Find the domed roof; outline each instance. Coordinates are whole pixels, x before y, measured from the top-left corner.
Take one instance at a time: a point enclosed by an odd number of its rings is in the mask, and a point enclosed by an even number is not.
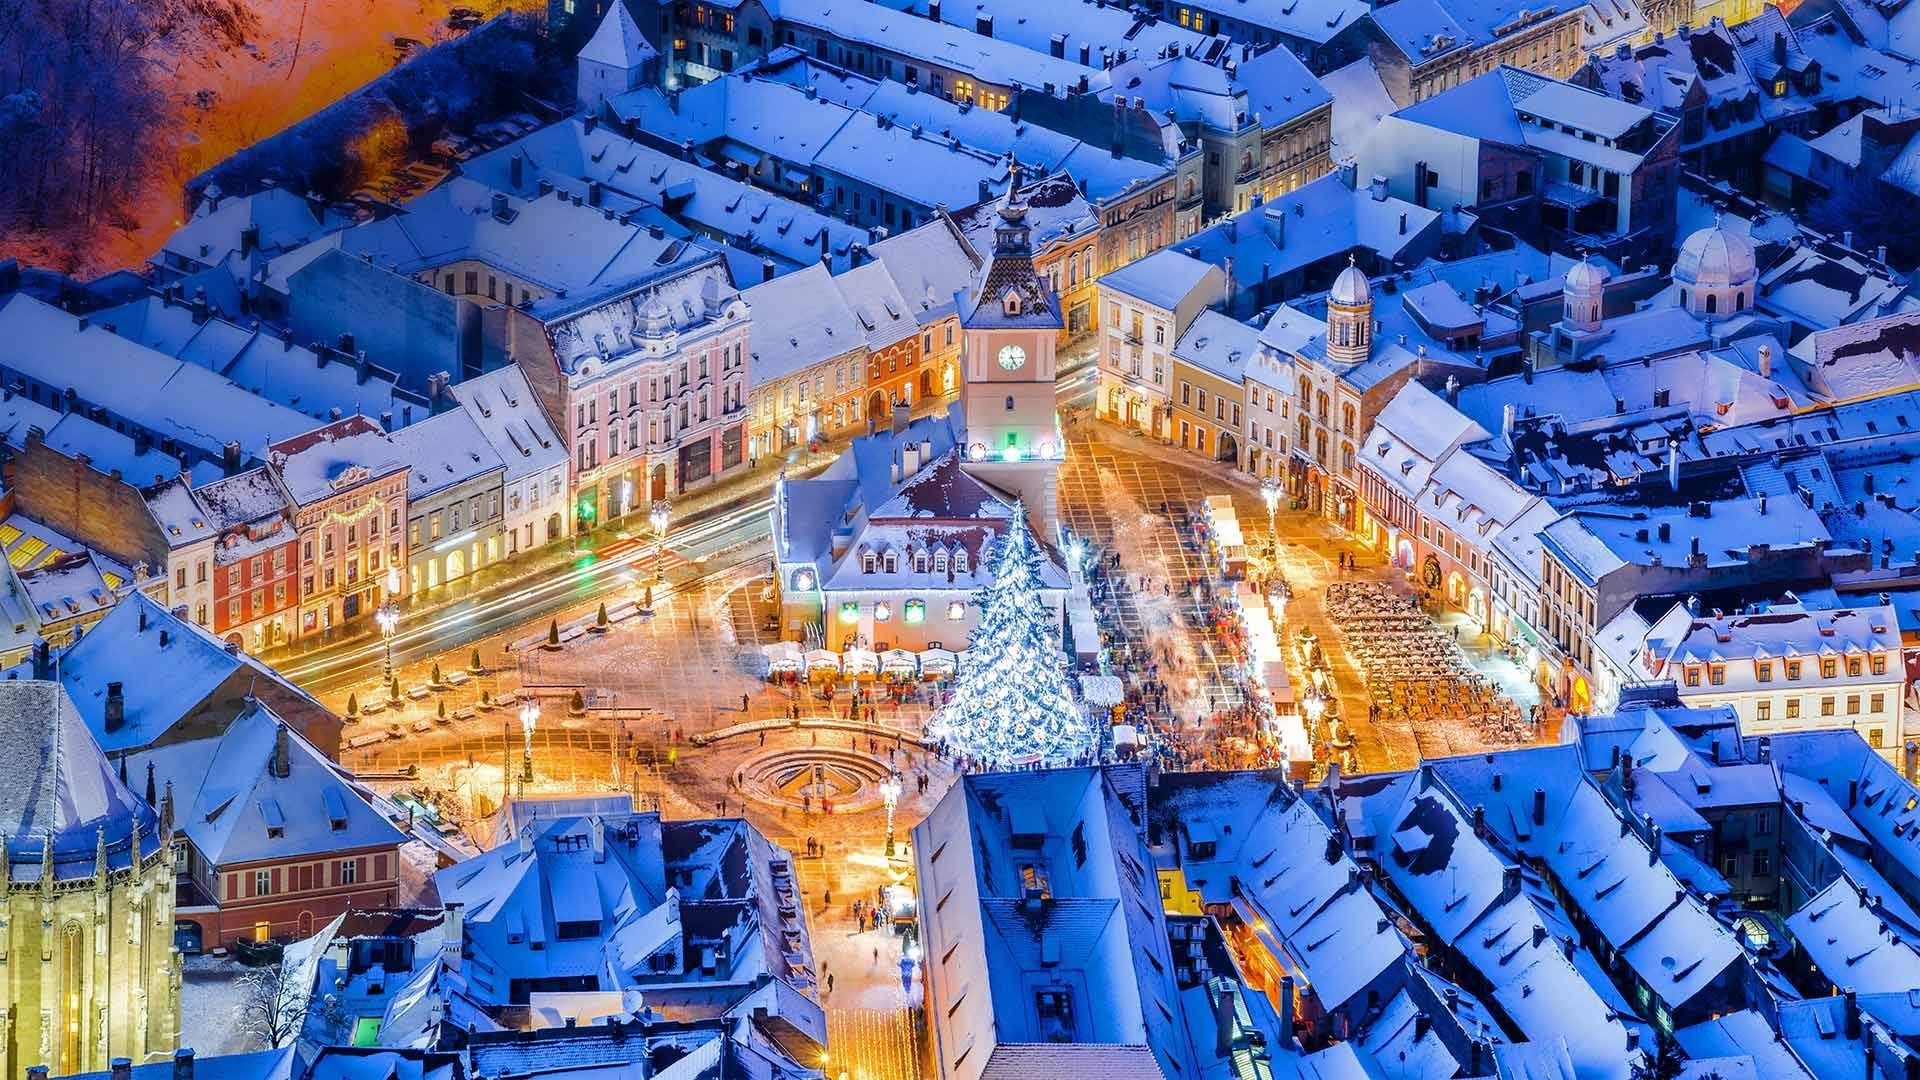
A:
[[[1715,225],[1695,231],[1681,245],[1673,270],[1674,278],[1699,287],[1715,287],[1747,282],[1757,277],[1757,264],[1753,247],[1747,238],[1731,231],[1717,221]]]
[[[1590,258],[1584,257],[1569,269],[1564,279],[1564,287],[1569,292],[1592,291],[1601,289],[1610,276],[1604,266],[1594,262]]]
[[[1340,273],[1333,284],[1328,297],[1329,304],[1345,306],[1359,306],[1371,304],[1371,293],[1369,281],[1364,273],[1359,270],[1350,255],[1349,266]]]

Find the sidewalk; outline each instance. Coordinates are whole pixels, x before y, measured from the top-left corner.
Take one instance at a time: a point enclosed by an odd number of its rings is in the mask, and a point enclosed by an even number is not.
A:
[[[585,532],[576,533],[567,543],[556,543],[475,570],[458,581],[406,597],[398,604],[403,621],[411,622],[469,599],[489,599],[518,589],[528,581],[573,567],[584,554],[628,537],[646,538],[651,534],[644,511],[639,511]],[[674,501],[673,526],[684,526],[769,494],[784,464],[790,476],[806,476],[823,470],[851,445],[854,434],[822,440],[820,451],[810,453],[803,444],[778,457],[761,458],[756,465],[708,486],[685,493]],[[380,639],[376,625],[367,617],[259,654],[260,660],[277,667],[324,652],[365,646]],[[925,401],[913,410],[916,419],[947,407],[953,398],[941,397]],[[669,548],[674,535],[670,528],[667,538]]]

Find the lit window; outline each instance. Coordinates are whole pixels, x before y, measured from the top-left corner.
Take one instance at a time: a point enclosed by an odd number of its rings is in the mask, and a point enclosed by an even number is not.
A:
[[[947,611],[947,617],[951,620],[957,620],[964,616],[966,609],[965,603],[958,600],[950,602]]]
[[[843,623],[852,623],[859,620],[859,606],[857,602],[849,601],[843,603],[840,608],[839,617]]]
[[[913,599],[906,602],[904,613],[905,621],[910,624],[918,624],[923,622],[925,617],[925,601],[917,599]]]

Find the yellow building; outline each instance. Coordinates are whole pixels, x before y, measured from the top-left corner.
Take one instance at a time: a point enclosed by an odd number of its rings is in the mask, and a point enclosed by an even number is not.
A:
[[[140,1062],[165,1057],[176,1048],[179,1025],[179,968],[172,942],[175,876],[171,846],[157,839],[171,834],[170,807],[158,815],[117,777],[58,682],[0,680],[0,764],[8,781],[0,785],[0,825],[6,856],[0,871],[0,1072],[19,1077],[31,1066],[47,1065],[55,1075],[106,1070],[115,1057]]]

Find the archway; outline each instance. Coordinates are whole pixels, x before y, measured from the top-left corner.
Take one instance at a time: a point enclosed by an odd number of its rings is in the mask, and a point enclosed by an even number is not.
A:
[[[561,538],[563,530],[562,517],[556,512],[550,516],[547,523],[546,540],[550,543],[556,541]]]
[[[312,936],[314,919],[312,912],[307,910],[303,910],[297,915],[296,926],[298,938],[304,939]]]
[[[451,581],[463,576],[466,571],[466,561],[464,549],[457,548],[447,554],[446,563],[446,580]]]
[[[654,465],[652,470],[649,484],[650,490],[650,500],[657,501],[668,497],[667,487],[668,483],[667,466],[663,463]]]
[[[1218,435],[1215,457],[1215,461],[1232,463],[1238,461],[1238,445],[1236,437],[1230,433],[1222,432]]]
[[[244,641],[243,637],[240,633],[237,632],[228,634],[225,638],[226,643],[237,648],[244,649]]]
[[[869,421],[878,426],[882,426],[890,422],[890,410],[888,398],[884,390],[875,390],[868,398],[866,407]]]
[[[1487,619],[1486,603],[1485,598],[1481,590],[1476,587],[1469,590],[1466,606],[1466,613],[1473,619],[1485,626]]]
[[[1411,569],[1415,560],[1415,551],[1413,543],[1410,539],[1403,537],[1399,541],[1396,549],[1395,564],[1402,569]]]
[[[1466,588],[1463,576],[1457,570],[1448,574],[1446,582],[1446,593],[1448,602],[1456,608],[1463,607],[1465,603],[1466,593]]]

